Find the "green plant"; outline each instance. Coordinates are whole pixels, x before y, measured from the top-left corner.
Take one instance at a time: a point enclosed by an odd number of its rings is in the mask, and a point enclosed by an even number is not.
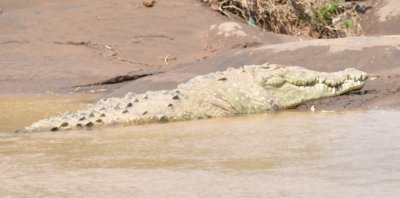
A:
[[[318,24],[328,25],[332,25],[332,20],[334,17],[334,16],[338,14],[340,5],[338,0],[330,0],[328,3],[320,5],[316,5],[312,10],[313,11],[313,15],[311,17],[312,20]]]
[[[338,0],[334,0],[330,2],[330,5],[329,10],[330,14],[337,14],[339,10],[339,2]]]
[[[341,24],[342,28],[344,28],[349,29],[353,27],[353,22],[350,20],[344,20]]]
[[[323,6],[319,9],[320,15],[321,13],[322,18],[321,18],[325,24],[331,24],[332,19],[331,14],[328,8],[329,7]]]
[[[359,35],[361,32],[360,20],[358,14],[355,9],[344,6],[347,0],[250,0],[200,0],[214,7],[213,9],[218,11],[228,17],[236,15],[242,18],[247,22],[255,25],[263,29],[282,34],[302,35],[317,38],[333,38],[342,37],[348,35]]]

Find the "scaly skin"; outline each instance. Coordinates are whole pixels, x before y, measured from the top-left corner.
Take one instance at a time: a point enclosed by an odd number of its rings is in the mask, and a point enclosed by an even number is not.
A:
[[[185,83],[181,84],[174,90],[150,92],[138,95],[131,93],[122,98],[113,98],[103,99],[87,109],[54,117],[36,122],[22,130],[22,132],[51,131],[87,128],[105,125],[120,125],[175,121],[237,115],[242,114],[258,113],[275,110],[292,108],[306,101],[343,94],[363,87],[368,77],[366,73],[353,69],[347,69],[343,71],[332,73],[317,72],[298,67],[289,67],[272,64],[245,66],[238,69],[229,69],[223,72],[218,72],[196,77]]]

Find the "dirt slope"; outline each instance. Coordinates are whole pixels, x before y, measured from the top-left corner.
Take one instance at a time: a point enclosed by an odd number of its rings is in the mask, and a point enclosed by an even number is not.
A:
[[[140,0],[121,0],[117,1],[101,0],[96,1],[88,0],[58,0],[54,1],[44,0],[2,0],[0,4],[0,68],[0,93],[5,94],[34,93],[50,91],[56,91],[61,88],[90,84],[103,81],[117,76],[130,75],[137,73],[150,73],[169,70],[182,63],[193,62],[206,58],[226,49],[247,47],[264,43],[281,43],[281,38],[271,33],[265,33],[259,32],[252,28],[244,26],[240,28],[252,36],[233,37],[229,42],[225,42],[216,35],[211,35],[210,27],[229,21],[230,20],[201,6],[196,0],[180,0],[158,1],[153,8],[144,7]]]
[[[357,2],[362,5],[362,8],[365,12],[365,14],[361,14],[362,27],[363,27],[365,35],[400,35],[400,1],[396,0],[366,0],[362,2]]]

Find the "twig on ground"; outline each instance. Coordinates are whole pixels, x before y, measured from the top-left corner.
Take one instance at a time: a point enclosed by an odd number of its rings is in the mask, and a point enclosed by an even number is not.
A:
[[[229,1],[230,0],[225,0],[219,3],[219,11],[225,15],[229,18],[230,18],[230,15],[226,12],[224,11],[222,7],[225,3]]]
[[[168,59],[170,55],[169,54],[165,56],[164,61],[167,66],[168,64]]]
[[[226,6],[222,6],[222,9],[226,9],[229,8],[234,9],[240,12],[242,16],[246,21],[247,23],[248,20],[243,10],[242,10],[236,6],[232,5],[228,5]]]

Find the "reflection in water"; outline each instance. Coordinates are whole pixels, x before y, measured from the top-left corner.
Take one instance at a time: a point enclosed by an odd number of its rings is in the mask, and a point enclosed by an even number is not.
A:
[[[110,128],[88,131],[76,131],[49,133],[21,134],[0,133],[0,195],[7,195],[23,197],[41,197],[46,196],[79,197],[100,195],[106,197],[148,196],[155,197],[187,197],[193,194],[202,197],[233,197],[369,197],[394,197],[400,193],[400,134],[400,122],[395,122],[400,116],[399,111],[369,111],[365,112],[320,113],[284,112],[242,117],[115,128]]]

